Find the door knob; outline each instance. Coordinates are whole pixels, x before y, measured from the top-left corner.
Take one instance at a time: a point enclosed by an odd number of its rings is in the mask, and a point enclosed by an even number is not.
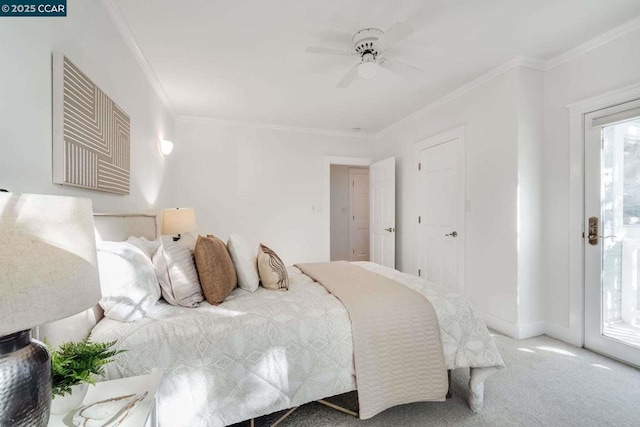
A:
[[[384,230],[388,232],[392,232],[395,230],[391,227],[387,228]]]
[[[451,236],[455,238],[455,236],[456,238],[458,234],[457,231],[454,231],[452,232],[444,235],[447,236]]]

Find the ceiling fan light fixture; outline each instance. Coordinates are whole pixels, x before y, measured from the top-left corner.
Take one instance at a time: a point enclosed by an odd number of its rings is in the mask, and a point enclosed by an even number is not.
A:
[[[367,53],[362,56],[362,61],[357,67],[359,76],[363,78],[368,79],[375,77],[378,73],[380,69],[380,65],[376,61],[374,54]]]
[[[344,56],[360,56],[360,62],[352,65],[342,79],[335,87],[346,88],[357,78],[370,79],[378,75],[382,67],[404,77],[411,78],[415,77],[417,72],[423,71],[418,68],[392,58],[384,52],[413,33],[412,27],[407,23],[397,22],[386,32],[373,28],[365,28],[355,33],[352,39],[353,50],[349,50],[324,47],[307,47],[306,52],[312,54],[324,54]]]
[[[363,78],[368,79],[375,77],[378,73],[380,68],[378,64],[374,62],[365,62],[358,65],[358,72],[359,76]]]

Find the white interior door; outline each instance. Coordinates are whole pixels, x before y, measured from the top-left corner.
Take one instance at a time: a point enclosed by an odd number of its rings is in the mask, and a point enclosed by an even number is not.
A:
[[[418,275],[446,290],[464,294],[464,155],[463,146],[464,129],[443,134],[417,144],[416,148],[418,160],[418,216],[417,263]]]
[[[371,261],[388,267],[395,268],[395,158],[391,157],[371,165],[369,170],[370,176],[370,255]]]
[[[611,356],[640,367],[640,147],[640,100],[597,111],[585,115],[585,236],[584,242],[585,270],[585,347]]]
[[[360,168],[349,168],[350,216],[349,238],[350,246],[350,261],[369,261],[369,212],[370,208],[369,197],[369,170]]]

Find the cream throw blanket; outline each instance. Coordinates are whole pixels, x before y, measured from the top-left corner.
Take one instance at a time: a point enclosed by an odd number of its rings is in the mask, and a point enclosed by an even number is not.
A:
[[[393,406],[420,401],[445,401],[448,384],[438,322],[432,304],[420,294],[388,278],[344,261],[337,262],[297,264],[296,267],[321,284],[341,301],[349,313],[352,329],[355,367],[361,419],[368,419]]]

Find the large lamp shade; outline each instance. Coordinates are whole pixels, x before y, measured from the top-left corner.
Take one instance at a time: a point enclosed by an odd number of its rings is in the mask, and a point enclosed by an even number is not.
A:
[[[76,314],[96,304],[101,296],[97,260],[92,205],[90,199],[56,196],[0,193],[0,336],[27,329]]]
[[[186,232],[193,232],[197,230],[195,214],[193,208],[174,208],[172,209],[163,209],[163,225],[162,230],[164,235],[179,235]]]
[[[96,304],[101,298],[91,200],[70,197],[0,193],[0,387],[0,425],[23,426],[47,426],[51,401],[51,366],[48,351],[43,344],[30,338],[30,328],[76,314]]]

